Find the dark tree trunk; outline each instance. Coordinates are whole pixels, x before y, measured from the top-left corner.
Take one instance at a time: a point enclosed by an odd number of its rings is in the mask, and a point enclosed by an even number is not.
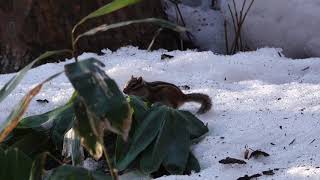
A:
[[[74,0],[70,1],[66,0],[0,0],[0,73],[13,72],[23,67],[35,58],[45,51],[71,48],[71,29],[80,19],[101,6],[112,0]],[[100,52],[101,49],[106,48],[114,50],[122,46],[129,45],[137,46],[141,48],[147,48],[154,34],[158,28],[156,25],[146,24],[141,24],[137,25],[132,25],[122,28],[101,33],[91,37],[86,37],[79,41],[78,48],[78,53],[87,51],[94,52]],[[145,0],[140,3],[120,10],[113,13],[97,19],[90,20],[80,27],[77,33],[83,32],[95,26],[106,23],[109,24],[125,20],[134,19],[140,19],[150,17],[166,18],[165,14],[162,9],[160,0]],[[168,30],[161,33],[154,45],[154,48],[176,49],[178,45],[176,38],[176,34]],[[56,61],[57,58],[46,61]]]

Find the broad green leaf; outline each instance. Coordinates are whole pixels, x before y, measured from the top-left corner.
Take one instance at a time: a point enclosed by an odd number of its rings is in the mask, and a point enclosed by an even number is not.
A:
[[[72,120],[74,116],[73,104],[71,103],[66,103],[68,104],[59,107],[43,114],[31,116],[25,118],[21,120],[17,127],[18,128],[36,128],[41,126],[42,124],[42,128],[44,126],[51,128],[53,126],[53,122],[68,121],[69,123],[71,119]],[[70,127],[70,125],[69,125],[65,128]]]
[[[95,34],[99,32],[103,32],[107,31],[111,29],[117,28],[133,24],[144,23],[152,23],[161,26],[162,28],[166,28],[179,32],[185,32],[186,30],[186,28],[175,24],[165,20],[156,18],[145,18],[147,19],[133,20],[120,22],[112,24],[104,24],[94,28],[81,34],[75,39],[74,44],[76,44],[79,39],[85,36],[90,36]]]
[[[39,154],[35,159],[32,164],[30,173],[29,180],[41,180],[44,172],[44,168],[46,159],[48,154],[48,152],[44,152],[44,153]]]
[[[140,2],[142,0],[113,0],[113,1],[109,3],[104,6],[101,7],[95,11],[91,13],[87,16],[80,20],[74,27],[72,31],[73,34],[75,30],[80,24],[81,24],[87,20],[93,18],[94,18],[105,15],[118,10],[127,6]]]
[[[81,143],[96,160],[98,160],[103,154],[103,145],[100,140],[103,136],[103,129],[99,128],[104,126],[100,126],[100,121],[95,121],[90,118],[85,105],[80,99],[79,96],[78,98],[74,100],[74,106],[76,117],[74,124],[74,129],[77,135],[79,135],[81,140]]]
[[[162,107],[164,108],[158,108],[158,106],[155,106],[149,110],[148,114],[141,124],[137,126],[137,128],[134,133],[132,139],[131,145],[128,151],[123,159],[117,159],[116,165],[119,170],[121,171],[125,169],[136,159],[139,154],[149,146],[151,142],[155,139],[161,128],[161,126],[165,120],[166,115],[165,117],[166,110],[164,106]]]
[[[22,152],[15,148],[13,149],[9,149],[5,151],[1,150],[0,151],[0,162],[1,166],[0,171],[0,179],[3,180],[21,180],[28,179],[29,177],[32,164],[32,160],[26,155]]]
[[[140,163],[140,169],[144,172],[149,174],[158,170],[162,164],[169,173],[174,174],[182,174],[185,168],[187,162],[189,151],[189,146],[191,145],[190,138],[189,134],[182,121],[176,118],[176,110],[162,106],[163,111],[162,115],[163,121],[161,128],[157,137],[153,142],[153,144],[147,148],[147,150],[142,153]]]
[[[198,161],[195,156],[194,156],[192,152],[189,153],[188,161],[186,165],[185,172],[187,174],[191,174],[192,171],[196,172],[200,172],[200,166]]]
[[[13,91],[23,78],[32,67],[33,65],[39,61],[54,55],[60,54],[68,52],[70,53],[70,50],[59,50],[57,51],[48,51],[41,55],[25,67],[22,69],[13,77],[1,88],[0,93],[0,103]]]
[[[54,145],[56,149],[61,149],[62,147],[64,135],[71,127],[75,116],[73,108],[73,103],[67,103],[66,105],[62,106],[50,111],[43,114],[31,116],[22,119],[14,131],[12,135],[17,137],[11,137],[17,139],[16,141],[24,142],[28,147],[38,151],[39,149],[34,147],[42,144],[46,144],[43,142],[50,140]],[[27,141],[26,137],[30,136],[36,136],[36,138],[30,138],[31,141]],[[18,147],[21,148],[21,146]]]
[[[148,105],[138,97],[136,96],[129,96],[128,99],[128,101],[133,110],[133,118],[136,123],[134,124],[140,124],[143,120],[145,118],[146,114],[150,108],[150,107],[146,106]]]
[[[104,133],[101,133],[101,129],[109,130],[122,136],[125,141],[128,136],[131,127],[132,117],[132,110],[129,105],[122,93],[113,79],[106,75],[104,71],[100,67],[104,65],[99,61],[93,58],[92,58],[79,62],[66,65],[65,68],[66,74],[75,89],[78,94],[79,99],[82,101],[89,119],[94,134],[98,137]]]
[[[141,123],[135,126],[132,136],[126,144],[120,144],[116,149],[123,155],[116,159],[116,165],[119,170],[123,170],[129,167],[135,160],[140,162],[139,170],[148,174],[159,170],[161,164],[170,174],[183,174],[186,170],[190,171],[192,170],[197,171],[199,166],[196,159],[195,159],[189,155],[191,143],[192,139],[200,137],[208,131],[207,127],[202,122],[189,112],[173,109],[163,105],[156,104],[148,111],[146,113],[145,117]]]
[[[33,98],[35,96],[39,93],[43,85],[47,82],[62,74],[62,72],[52,75],[51,76],[41,83],[39,84],[28,92],[20,102],[16,108],[11,112],[9,116],[0,126],[0,143],[6,138],[13,129],[17,126],[23,115],[26,111],[29,105],[29,104]]]
[[[185,125],[187,129],[190,134],[190,138],[193,139],[201,137],[203,135],[208,132],[208,130],[207,126],[205,126],[203,122],[199,120],[196,116],[191,113],[187,111],[179,110],[180,111],[176,111],[176,117],[180,120],[178,121],[184,122]]]
[[[122,159],[123,159],[129,149],[128,149],[130,146],[132,142],[132,138],[134,133],[137,128],[143,121],[147,113],[150,108],[146,105],[146,103],[136,96],[128,96],[127,99],[130,105],[133,110],[133,120],[131,128],[129,135],[128,141],[124,141],[120,136],[118,136],[116,141],[116,145],[115,158],[114,156],[115,162],[117,162]]]
[[[80,167],[76,167],[68,165],[63,165],[53,170],[53,172],[45,179],[48,180],[112,180],[112,177],[105,174],[101,172],[94,171],[90,171],[84,168]]]
[[[48,135],[43,131],[44,132],[39,132],[34,130],[30,130],[27,134],[17,137],[16,141],[11,144],[10,143],[10,148],[16,148],[23,152],[30,157],[33,158],[38,154],[42,152],[47,151],[52,147],[50,143],[50,139]]]

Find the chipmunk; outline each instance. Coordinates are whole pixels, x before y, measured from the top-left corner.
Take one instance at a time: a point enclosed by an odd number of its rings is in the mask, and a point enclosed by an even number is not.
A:
[[[187,102],[196,102],[201,104],[200,108],[197,112],[198,114],[202,114],[210,110],[212,106],[211,100],[209,96],[201,93],[196,93],[184,94],[176,85],[169,83],[160,81],[148,82],[144,81],[142,77],[136,78],[132,76],[130,80],[127,83],[123,91],[125,94],[138,96],[144,98],[151,103],[160,102],[170,107],[177,108],[181,106]]]

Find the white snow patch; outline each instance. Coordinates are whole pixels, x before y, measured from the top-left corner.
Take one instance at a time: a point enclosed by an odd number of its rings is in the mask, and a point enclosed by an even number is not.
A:
[[[168,176],[159,178],[163,180],[184,179],[188,180],[201,179],[235,179],[246,174],[250,175],[274,168],[281,168],[272,176],[263,176],[263,179],[320,179],[319,135],[320,123],[319,119],[320,115],[320,58],[316,58],[301,60],[295,60],[279,56],[280,49],[274,49],[266,48],[251,52],[240,53],[232,56],[217,55],[212,52],[178,51],[168,52],[164,50],[149,52],[132,47],[126,47],[114,52],[107,50],[103,51],[104,55],[100,56],[90,53],[83,54],[80,59],[91,57],[97,58],[106,64],[105,71],[116,80],[119,86],[122,88],[131,75],[142,76],[148,81],[160,80],[170,82],[179,85],[187,85],[192,88],[185,93],[200,92],[209,94],[213,101],[213,109],[206,114],[198,116],[203,122],[208,124],[209,132],[205,138],[191,149],[201,164],[201,172],[195,173],[190,176]],[[25,93],[38,83],[53,74],[62,70],[64,65],[73,61],[69,61],[58,64],[47,64],[31,70],[26,77],[13,93],[0,104],[0,120],[5,119]],[[73,89],[67,78],[63,75],[46,84],[41,92],[35,99],[40,99],[44,98],[49,100],[49,104],[41,104],[33,100],[26,116],[43,113],[67,102],[72,93]],[[217,162],[227,156],[243,159],[246,144],[251,149],[261,149],[271,155],[265,158],[247,160],[247,165],[222,165]],[[0,88],[8,81],[13,74],[0,75]],[[181,107],[194,113],[199,106],[191,103]],[[160,58],[163,53],[174,55],[173,59],[161,62]],[[127,179],[146,179],[136,173],[123,176]],[[295,142],[289,145],[294,138]]]
[[[255,0],[244,24],[243,31],[244,37],[250,48],[258,48],[266,46],[279,47],[284,49],[284,53],[288,56],[296,58],[313,57],[319,57],[320,55],[319,49],[320,45],[320,1],[318,0],[308,0],[304,1],[298,0]],[[229,10],[226,3],[230,3],[232,8],[232,0],[220,0],[222,4],[222,9],[228,20],[230,26],[229,30],[232,26],[232,22]],[[237,8],[239,12],[244,0],[236,0]],[[247,0],[247,7],[252,0]]]
[[[224,25],[224,18],[221,12],[210,9],[210,4],[208,0],[202,1],[187,1],[179,4],[179,8],[186,24],[187,29],[190,31],[193,36],[193,41],[195,45],[199,47],[199,49],[204,50],[210,50],[216,53],[223,54],[225,53]],[[174,22],[176,22],[177,18],[176,8],[172,3],[167,0],[164,0],[167,14],[169,19]]]

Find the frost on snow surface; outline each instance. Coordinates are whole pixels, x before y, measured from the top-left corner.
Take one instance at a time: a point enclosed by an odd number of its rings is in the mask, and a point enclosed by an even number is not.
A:
[[[163,80],[179,85],[187,85],[191,88],[184,93],[201,92],[210,95],[213,101],[213,109],[206,114],[197,116],[204,122],[208,124],[209,132],[202,141],[192,147],[192,150],[199,161],[201,166],[201,172],[194,173],[190,176],[169,176],[161,177],[162,180],[177,180],[211,179],[231,180],[246,175],[251,175],[272,169],[279,168],[272,177],[265,175],[260,179],[275,179],[279,180],[288,179],[320,179],[319,137],[320,121],[320,58],[300,60],[294,60],[279,56],[279,49],[262,49],[252,52],[241,53],[231,56],[216,55],[211,52],[177,51],[168,52],[164,50],[149,52],[132,47],[126,47],[114,52],[106,50],[102,56],[86,53],[79,58],[96,57],[106,64],[105,72],[117,81],[122,88],[131,75],[142,76],[148,81]],[[73,89],[67,78],[63,75],[46,84],[41,92],[32,102],[26,116],[43,113],[63,104],[70,98]],[[62,71],[64,64],[74,61],[69,61],[57,64],[46,64],[31,70],[27,76],[12,94],[0,104],[0,120],[5,119],[25,93],[42,80],[56,72]],[[245,160],[247,164],[230,165],[220,164],[219,160],[229,157],[240,159],[244,159],[245,146],[254,150],[261,150],[267,152],[270,156]],[[199,106],[193,103],[185,105],[181,108],[195,113]],[[147,177],[132,173],[122,177],[125,179],[147,179]],[[0,88],[4,85],[13,74],[0,76]],[[174,55],[174,59],[166,60],[159,60],[163,53]],[[50,103],[38,103],[35,99],[47,99]]]

